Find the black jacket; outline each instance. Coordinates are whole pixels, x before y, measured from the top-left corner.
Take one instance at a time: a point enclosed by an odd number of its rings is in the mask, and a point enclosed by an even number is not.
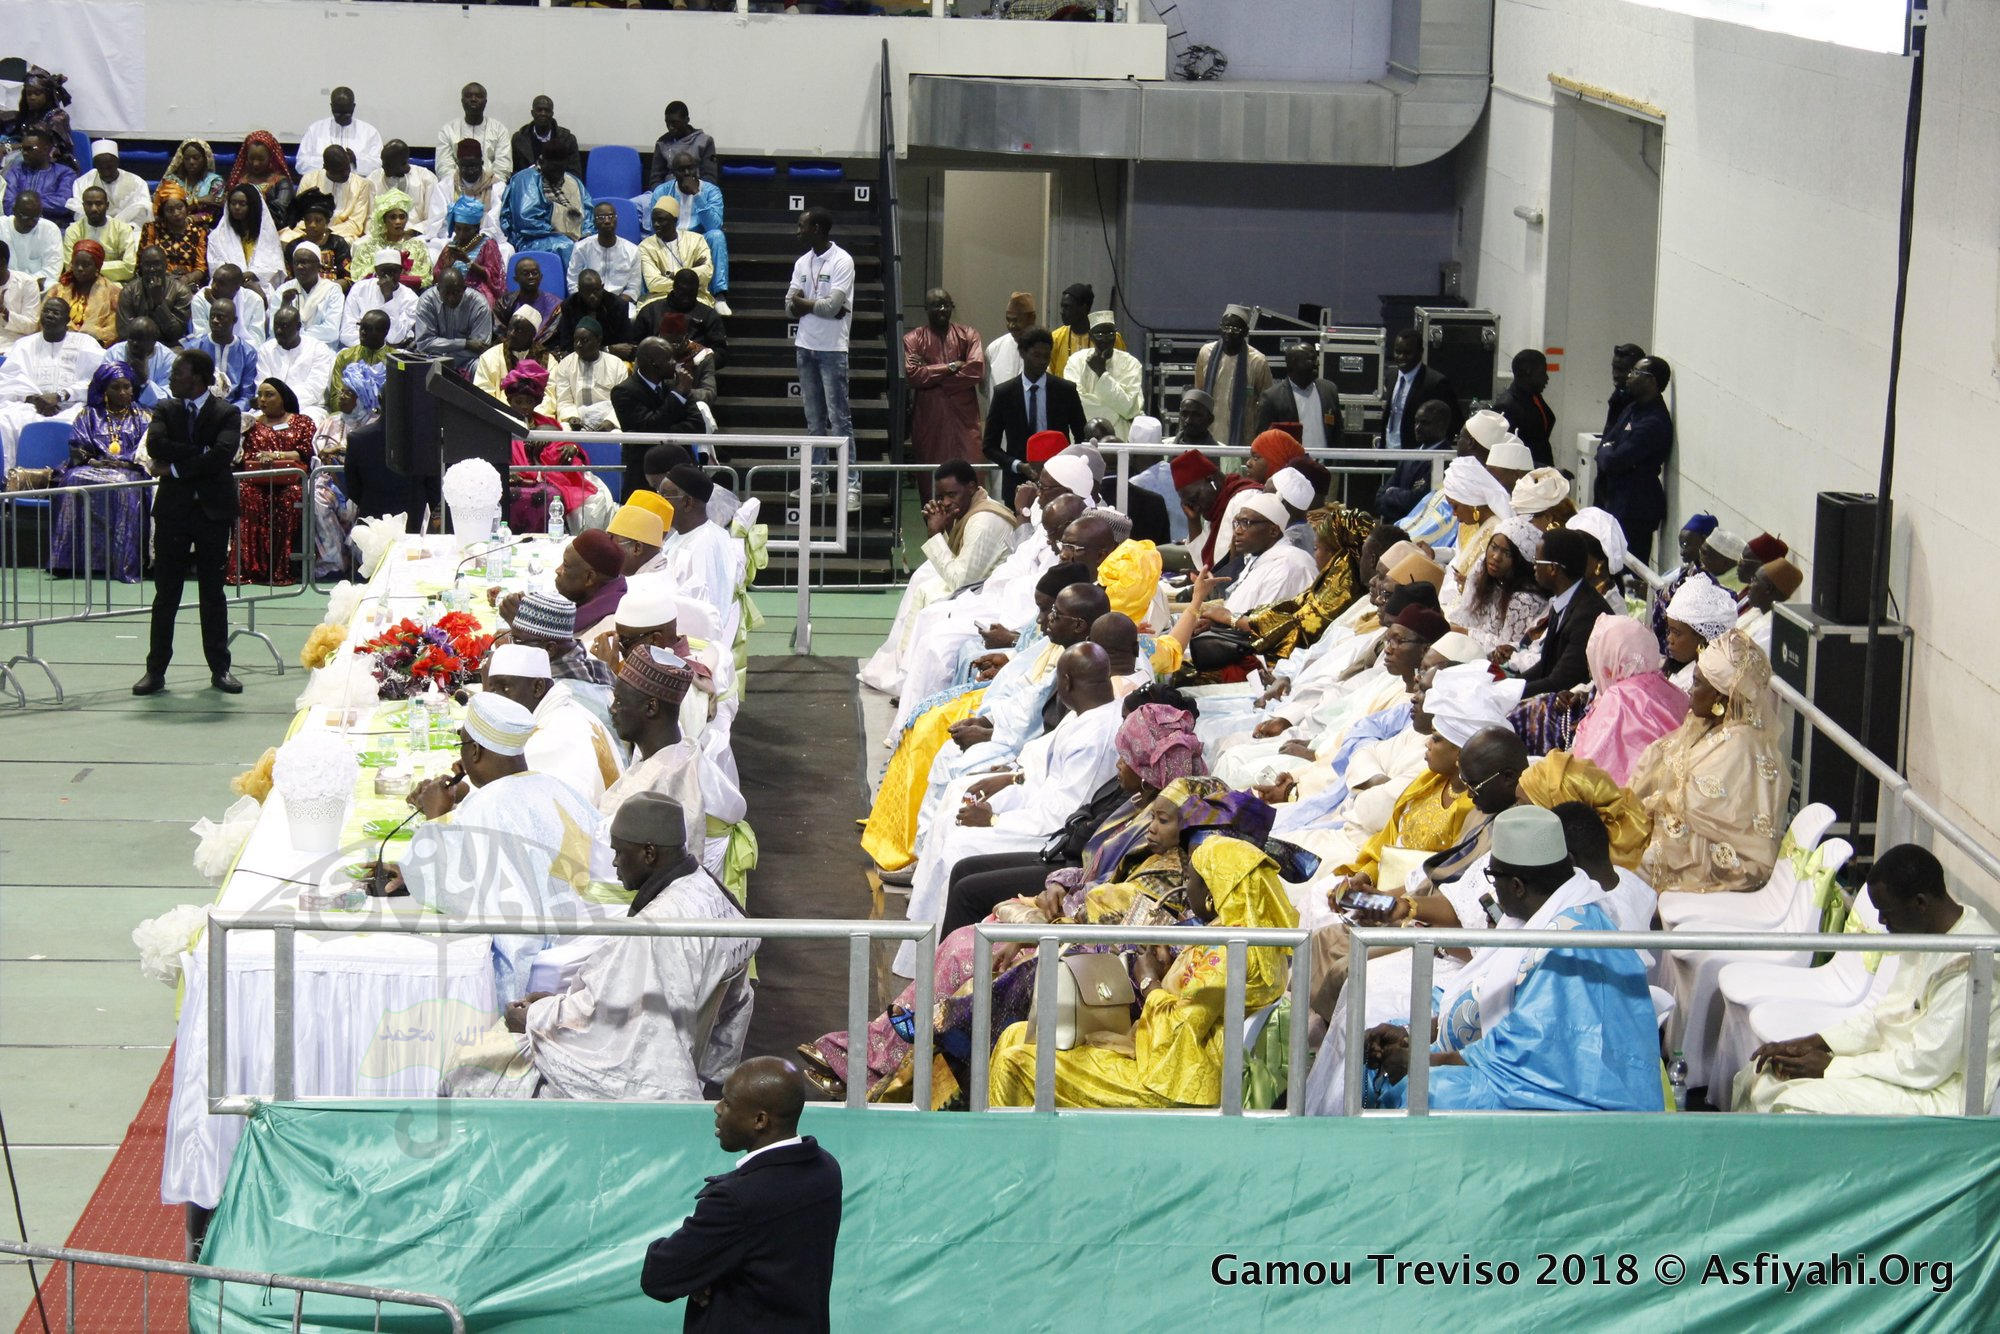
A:
[[[1416,379],[1404,402],[1400,438],[1404,448],[1414,447],[1416,410],[1426,401],[1441,400],[1449,406],[1452,418],[1451,429],[1455,433],[1464,418],[1454,391],[1443,375],[1420,363],[1416,373]],[[1385,390],[1385,404],[1393,404],[1396,385],[1401,375],[1400,369],[1391,364]]]
[[[706,426],[696,409],[694,399],[682,396],[668,383],[655,390],[635,371],[612,389],[609,397],[621,428],[632,433],[673,432],[696,434],[706,433]]]
[[[235,406],[212,392],[191,425],[182,400],[169,397],[160,400],[147,433],[146,446],[150,457],[162,467],[154,505],[157,517],[200,516],[216,521],[234,521],[239,511],[239,494],[233,466],[241,441],[242,415]]]
[[[1004,470],[1009,494],[1021,479],[1026,460],[1026,440],[1032,432],[1029,423],[1023,382],[1019,376],[994,387],[985,424],[983,445],[985,456]],[[1065,432],[1072,443],[1088,437],[1088,426],[1076,386],[1051,373],[1042,380],[1048,398],[1043,413],[1047,429]]]
[[[1661,473],[1671,454],[1674,441],[1674,423],[1663,399],[1656,397],[1647,403],[1632,402],[1603,437],[1596,456],[1597,479],[1594,494],[1597,504],[1618,519],[1627,532],[1655,527],[1665,518],[1666,502]]]
[[[639,1282],[645,1294],[665,1303],[689,1298],[683,1326],[686,1331],[827,1331],[830,1327],[829,1295],[843,1202],[840,1165],[809,1136],[800,1144],[761,1152],[734,1171],[707,1178],[692,1213],[675,1233],[650,1243]]]
[[[1159,546],[1173,541],[1167,504],[1163,497],[1145,487],[1130,485],[1127,490],[1125,512],[1133,523],[1132,540],[1151,541]]]
[[[1277,423],[1298,422],[1298,408],[1289,377],[1281,377],[1258,398],[1255,420],[1258,433],[1270,429]],[[1340,447],[1343,429],[1339,393],[1336,384],[1321,377],[1317,382],[1323,417],[1323,428],[1328,447]]]
[[[1551,439],[1556,416],[1541,396],[1522,393],[1517,387],[1512,386],[1494,400],[1492,407],[1506,418],[1515,435],[1528,446],[1537,467],[1553,467]]]
[[[1588,640],[1598,618],[1611,612],[1609,605],[1589,583],[1581,583],[1563,612],[1552,614],[1551,624],[1544,633],[1542,654],[1534,675],[1526,678],[1523,698],[1576,688],[1591,679],[1586,653]]]

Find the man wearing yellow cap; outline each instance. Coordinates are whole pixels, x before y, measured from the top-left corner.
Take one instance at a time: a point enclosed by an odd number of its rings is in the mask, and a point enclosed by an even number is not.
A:
[[[655,200],[651,214],[652,234],[639,244],[639,257],[642,288],[641,307],[671,294],[674,275],[683,270],[694,270],[699,280],[698,300],[713,304],[710,288],[714,265],[708,243],[700,232],[678,230],[679,204],[670,192]]]
[[[623,573],[627,578],[659,569],[661,565],[661,549],[664,543],[665,528],[661,516],[649,508],[628,502],[616,511],[606,530],[624,555]]]

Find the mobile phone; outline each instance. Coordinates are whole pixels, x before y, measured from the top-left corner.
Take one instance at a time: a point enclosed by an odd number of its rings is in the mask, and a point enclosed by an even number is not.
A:
[[[1396,897],[1387,893],[1356,890],[1349,890],[1341,896],[1337,904],[1340,909],[1350,912],[1363,912],[1385,916],[1392,910]]]

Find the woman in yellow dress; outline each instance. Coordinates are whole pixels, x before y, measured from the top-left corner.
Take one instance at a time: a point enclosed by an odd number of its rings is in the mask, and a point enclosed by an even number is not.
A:
[[[1768,658],[1742,630],[1730,630],[1698,653],[1687,721],[1643,751],[1633,773],[1630,788],[1653,820],[1651,836],[1638,871],[1659,893],[1755,891],[1765,883],[1775,863],[1782,828],[1779,823],[1790,785],[1777,737]]]
[[[1129,1035],[1093,1035],[1078,1047],[1055,1053],[1055,1103],[1062,1107],[1202,1107],[1219,1105],[1224,1049],[1225,948],[1194,944],[1182,949],[1155,982],[1150,968],[1140,982],[1145,1004]],[[1193,846],[1186,890],[1190,910],[1202,920],[1224,926],[1288,928],[1298,919],[1280,884],[1276,862],[1251,843],[1218,834]],[[1016,1023],[1003,1032],[993,1054],[989,1096],[995,1105],[1031,1106],[1035,1092],[1036,1049],[1030,1023]],[[1245,1013],[1270,1005],[1283,994],[1289,967],[1289,949],[1253,946],[1246,951]]]

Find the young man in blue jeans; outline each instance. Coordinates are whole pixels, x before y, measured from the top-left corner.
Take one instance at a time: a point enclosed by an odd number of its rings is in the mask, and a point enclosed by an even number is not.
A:
[[[796,262],[786,296],[787,313],[796,320],[795,351],[808,434],[853,439],[848,393],[849,340],[855,272],[852,256],[831,241],[832,216],[826,208],[815,206],[799,214],[798,237],[809,247]],[[846,504],[858,509],[859,477],[850,473]],[[814,475],[813,494],[823,494],[829,485],[823,468]],[[815,449],[815,464],[827,463],[827,451]]]

